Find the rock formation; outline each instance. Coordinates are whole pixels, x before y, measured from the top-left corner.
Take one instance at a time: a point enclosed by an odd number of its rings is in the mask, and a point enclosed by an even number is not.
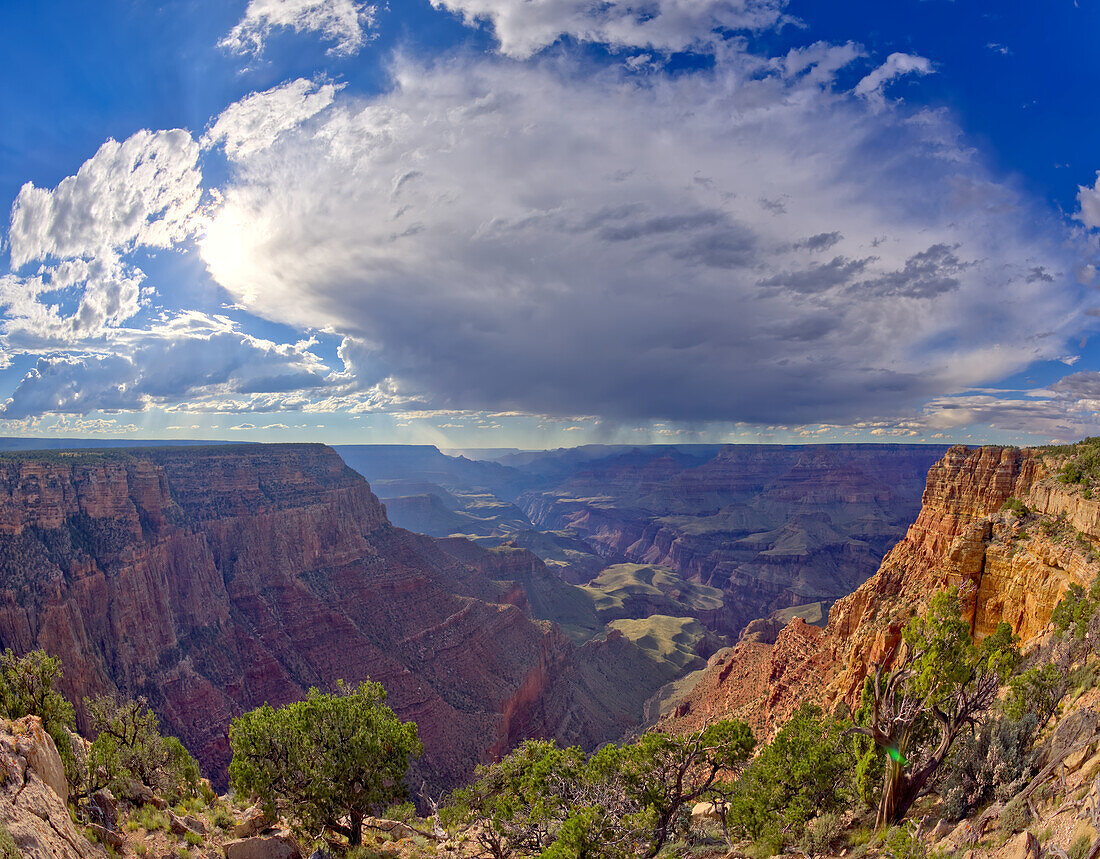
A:
[[[684,578],[725,591],[727,611],[720,614],[720,632],[736,635],[746,623],[780,608],[824,600],[829,602],[849,592],[869,577],[918,512],[926,471],[947,448],[912,445],[731,445],[704,460],[673,450],[657,458],[641,450],[591,463],[556,488],[525,493],[518,501],[537,528],[564,529],[581,537],[612,562],[619,560],[668,566]]]
[[[1003,619],[1025,640],[1043,631],[1058,600],[1071,583],[1088,584],[1099,570],[1091,541],[1100,539],[1100,504],[1053,479],[1041,451],[998,447],[967,448],[956,445],[930,469],[920,514],[905,536],[887,555],[877,573],[852,593],[834,603],[824,631],[795,618],[775,636],[745,635],[734,648],[719,653],[695,687],[679,702],[670,723],[685,728],[716,714],[739,715],[766,733],[774,729],[803,701],[816,701],[830,708],[855,705],[870,666],[890,656],[909,617],[923,608],[934,593],[950,585],[959,585],[975,638],[983,638]],[[1002,510],[1008,498],[1018,499],[1033,512],[1026,517]]]
[[[0,824],[11,837],[20,855],[28,859],[92,859],[100,854],[71,821],[66,804],[68,789],[61,760],[53,741],[36,716],[28,716],[0,726],[0,767],[4,776],[0,782]]]
[[[268,701],[275,706],[301,697],[311,685],[329,689],[337,679],[381,681],[396,712],[417,722],[427,750],[416,777],[438,786],[459,782],[479,762],[520,735],[550,735],[577,708],[594,720],[570,733],[590,743],[616,736],[630,724],[618,714],[606,719],[573,675],[574,646],[555,629],[528,616],[526,595],[518,586],[442,550],[436,541],[393,527],[368,484],[322,445],[250,445],[109,452],[18,454],[0,458],[0,645],[23,652],[40,647],[64,660],[63,691],[79,705],[84,696],[113,691],[146,696],[169,732],[180,737],[216,782],[223,779],[229,755],[227,728],[232,716]],[[519,552],[528,579],[540,577],[536,557]],[[541,721],[544,700],[553,702],[555,723]],[[468,543],[465,552],[488,554]]]

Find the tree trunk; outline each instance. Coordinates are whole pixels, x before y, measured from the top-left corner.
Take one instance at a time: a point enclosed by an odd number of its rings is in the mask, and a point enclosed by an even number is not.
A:
[[[362,837],[363,821],[362,817],[354,813],[349,815],[349,835],[348,837],[349,847],[354,847],[361,846],[362,842]]]
[[[903,764],[888,753],[887,757],[883,787],[876,820],[876,831],[882,831],[895,823],[898,806],[903,787]]]

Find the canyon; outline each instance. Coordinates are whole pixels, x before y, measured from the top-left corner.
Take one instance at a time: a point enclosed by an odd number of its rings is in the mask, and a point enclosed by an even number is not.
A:
[[[413,783],[437,789],[466,779],[474,767],[525,736],[550,736],[590,746],[619,736],[638,722],[645,700],[664,680],[648,652],[622,631],[591,638],[602,627],[584,601],[570,608],[572,589],[525,549],[490,552],[464,540],[438,541],[394,527],[366,481],[323,445],[236,446],[5,454],[0,460],[0,645],[22,653],[39,647],[63,659],[62,691],[76,704],[82,721],[84,697],[112,693],[146,697],[169,732],[181,738],[215,782],[223,784],[229,755],[227,729],[233,716],[267,702],[277,705],[302,697],[311,686],[331,689],[339,678],[353,683],[368,677],[384,684],[395,711],[418,724],[427,751],[414,770]],[[580,649],[553,619],[590,640]]]
[[[758,445],[715,445],[588,446],[569,450],[504,454],[490,461],[445,456],[433,448],[384,446],[337,447],[348,463],[371,481],[397,524],[435,536],[460,534],[485,545],[529,548],[564,580],[588,585],[610,566],[626,563],[663,567],[686,582],[715,588],[722,593],[723,607],[703,615],[681,608],[719,634],[735,638],[749,621],[786,608],[818,602],[830,603],[865,582],[917,515],[928,469],[948,450],[944,445]]]
[[[0,645],[21,652],[40,647],[63,658],[63,692],[80,706],[85,696],[110,693],[146,697],[170,733],[180,736],[216,783],[224,783],[230,720],[248,708],[296,700],[309,689],[369,678],[382,682],[398,715],[417,721],[426,749],[411,778],[434,791],[466,780],[476,764],[498,756],[524,737],[548,737],[589,748],[621,738],[664,711],[685,719],[749,705],[726,694],[731,685],[757,709],[753,724],[775,723],[829,658],[842,659],[831,618],[868,612],[859,588],[908,521],[918,520],[882,567],[907,580],[906,541],[919,539],[922,552],[940,554],[974,517],[958,511],[951,523],[933,502],[972,484],[970,506],[993,509],[982,467],[963,468],[955,450],[933,468],[918,518],[924,473],[944,449],[904,445],[616,449],[511,456],[520,466],[447,457],[433,448],[364,448],[343,456],[374,476],[371,483],[324,445],[227,445],[196,447],[6,453],[0,457]],[[417,534],[391,523],[387,506],[407,516],[423,496],[433,508],[490,524],[467,533]],[[1022,492],[1035,467],[1020,459],[1020,476],[1000,493]],[[803,621],[852,591],[834,606],[825,631]],[[889,636],[858,655],[865,663],[888,645]],[[978,630],[1000,609],[973,609]],[[1012,565],[997,593],[1016,590]],[[984,564],[992,583],[997,564]]]
[[[824,629],[796,618],[784,625],[759,621],[749,625],[735,647],[716,653],[691,689],[669,704],[664,724],[673,730],[686,730],[720,714],[742,717],[765,736],[774,732],[801,703],[815,702],[832,711],[849,712],[858,702],[864,679],[878,662],[890,663],[908,619],[925,608],[932,595],[947,587],[958,586],[974,638],[979,641],[1005,620],[1025,643],[1043,633],[1058,602],[1072,583],[1087,587],[1100,570],[1100,503],[1087,497],[1078,487],[1064,485],[1053,474],[1058,455],[1040,450],[988,446],[974,449],[956,446],[930,469],[919,516],[869,580],[833,604]]]

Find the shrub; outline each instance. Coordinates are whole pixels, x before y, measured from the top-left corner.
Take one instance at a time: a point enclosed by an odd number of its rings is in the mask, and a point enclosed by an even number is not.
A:
[[[1092,840],[1088,835],[1081,835],[1072,843],[1067,852],[1070,859],[1086,859],[1090,851]]]
[[[804,705],[784,725],[770,744],[762,749],[732,790],[727,820],[733,830],[759,843],[766,844],[776,852],[796,839],[810,820],[823,812],[830,812],[848,802],[853,793],[850,776],[855,761],[851,743],[845,743],[843,725],[838,721],[824,716],[818,706]]]
[[[1018,721],[1006,717],[988,720],[972,733],[961,738],[946,765],[941,790],[945,816],[954,820],[961,819],[992,799],[1004,801],[1023,788],[1036,769],[1032,745],[1037,732],[1038,721],[1034,713],[1025,713]]]
[[[716,790],[719,776],[738,772],[756,745],[750,729],[742,722],[724,721],[683,737],[650,732],[628,746],[607,745],[588,759],[579,748],[562,749],[551,741],[527,741],[498,763],[478,769],[475,783],[453,792],[444,809],[445,820],[469,828],[481,847],[496,859],[516,853],[549,857],[622,857],[638,855],[655,856],[668,842],[688,832],[690,803]]]
[[[256,794],[269,810],[284,802],[298,831],[316,834],[326,829],[344,836],[353,847],[361,843],[362,819],[405,797],[404,782],[410,759],[423,753],[414,722],[403,722],[384,704],[386,693],[380,684],[366,681],[353,688],[340,682],[336,695],[310,689],[307,699],[276,709],[266,705],[234,720],[229,731],[233,756],[229,768],[230,782],[240,795]]]
[[[163,737],[159,730],[159,721],[142,698],[135,700],[120,700],[112,696],[102,696],[95,699],[84,699],[92,730],[96,735],[88,752],[85,792],[89,794],[103,787],[108,787],[117,794],[124,794],[130,781],[138,781],[174,803],[198,794],[200,778],[199,766],[176,737]]]
[[[1019,720],[1029,713],[1033,714],[1037,721],[1036,729],[1041,730],[1057,710],[1059,702],[1067,689],[1067,678],[1056,663],[1047,662],[1039,666],[1033,666],[1012,677],[1009,681],[1009,692],[1004,704],[1005,715],[1012,720]]]
[[[1001,814],[999,825],[1002,835],[1008,837],[1026,828],[1030,821],[1030,812],[1026,803],[1018,797],[1014,797],[1006,805]]]
[[[0,824],[0,859],[20,859],[21,854],[9,830],[2,824]]]
[[[1030,511],[1024,503],[1018,499],[1010,496],[1003,504],[1000,510],[1010,512],[1019,517],[1027,516]]]
[[[798,841],[798,848],[809,855],[830,853],[833,845],[838,840],[843,830],[843,824],[839,815],[834,812],[826,812],[819,815],[807,825]]]

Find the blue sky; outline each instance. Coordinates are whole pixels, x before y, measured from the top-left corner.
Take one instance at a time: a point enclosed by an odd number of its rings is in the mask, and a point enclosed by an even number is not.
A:
[[[1043,441],[1095,434],[1100,404],[1100,342],[1094,342],[1100,202],[1100,126],[1091,107],[1100,78],[1089,40],[1100,24],[1095,5],[909,0],[826,4],[777,0],[409,0],[367,3],[350,0],[0,4],[0,195],[11,208],[0,257],[0,434],[436,443],[442,446],[554,446],[589,442],[877,440]]]

